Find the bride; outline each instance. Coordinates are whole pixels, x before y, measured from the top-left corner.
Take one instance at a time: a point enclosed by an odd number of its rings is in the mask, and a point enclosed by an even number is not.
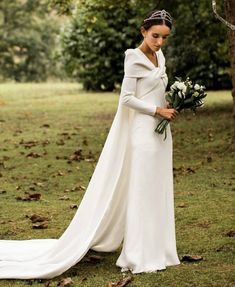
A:
[[[167,139],[153,130],[162,118],[173,120],[177,115],[177,111],[168,107],[164,95],[168,80],[165,71],[165,60],[161,47],[170,33],[172,24],[172,19],[169,13],[164,10],[157,10],[149,13],[142,22],[141,29],[143,40],[139,47],[125,50],[124,73],[118,107],[104,146],[84,196],[74,217],[65,231],[59,239],[5,240],[0,240],[0,278],[16,278],[20,279],[41,278],[52,278],[61,274],[80,261],[90,249],[97,251],[108,252],[116,250],[122,244],[121,253],[116,262],[117,266],[121,268],[121,272],[129,270],[133,273],[150,272],[156,272],[169,266],[180,264],[176,249],[172,162],[172,139],[169,124],[167,128]]]

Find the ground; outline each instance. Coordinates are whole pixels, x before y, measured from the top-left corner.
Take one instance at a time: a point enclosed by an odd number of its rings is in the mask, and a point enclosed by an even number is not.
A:
[[[0,239],[58,238],[70,222],[82,198],[101,151],[116,111],[119,93],[85,93],[78,83],[14,84],[0,84]],[[234,229],[232,231],[233,213],[234,176],[233,157],[229,145],[232,134],[232,98],[229,91],[210,91],[204,107],[195,115],[190,112],[183,112],[171,125],[174,147],[175,216],[177,248],[180,259],[185,255],[202,256],[204,259],[193,263],[181,261],[181,265],[169,267],[163,272],[134,275],[134,280],[127,286],[134,287],[154,287],[215,286],[222,287],[235,286],[233,258]],[[111,253],[103,253],[89,252],[82,261],[61,276],[51,280],[50,287],[56,286],[62,278],[71,277],[75,286],[94,287],[106,287],[108,282],[116,282],[131,273],[121,274],[119,268],[114,265],[120,253],[120,249]],[[47,280],[0,280],[0,287],[17,286],[45,286]],[[48,219],[48,228],[40,229],[35,228],[30,218],[33,214],[42,215]],[[30,194],[38,194],[34,200],[30,200]],[[96,260],[90,256],[95,255],[101,256]]]

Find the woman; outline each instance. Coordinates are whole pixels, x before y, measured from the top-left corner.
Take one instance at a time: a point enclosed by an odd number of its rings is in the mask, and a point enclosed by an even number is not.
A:
[[[165,89],[167,84],[167,76],[165,72],[165,60],[161,48],[170,32],[172,19],[166,11],[154,11],[147,15],[141,27],[141,32],[144,37],[142,44],[138,48],[125,50],[124,75],[118,108],[104,146],[84,196],[74,217],[68,227],[59,239],[11,240],[0,240],[0,278],[17,278],[21,279],[38,278],[52,278],[61,274],[80,261],[90,249],[97,251],[107,252],[117,250],[123,241],[122,250],[116,264],[123,271],[129,270],[133,273],[152,272],[163,269],[167,266],[180,264],[176,250],[174,216],[172,161],[172,141],[169,124],[167,128],[168,138],[164,141],[163,136],[153,132],[160,119],[165,118],[172,120],[177,114],[176,110],[168,108],[164,96]]]

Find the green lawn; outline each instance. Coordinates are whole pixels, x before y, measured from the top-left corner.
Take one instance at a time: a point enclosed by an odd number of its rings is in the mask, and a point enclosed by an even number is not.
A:
[[[79,204],[91,176],[115,114],[119,95],[112,93],[85,93],[78,84],[50,83],[46,84],[0,84],[0,239],[56,238],[60,236],[77,210],[70,208],[72,204]],[[175,205],[177,249],[180,259],[186,254],[203,256],[203,260],[195,263],[182,262],[177,266],[167,267],[166,271],[134,275],[134,280],[127,286],[134,287],[182,287],[186,286],[205,287],[215,286],[222,287],[235,285],[233,258],[234,254],[234,231],[228,237],[227,233],[232,230],[233,214],[234,173],[233,155],[228,147],[232,133],[232,99],[229,91],[218,92],[209,92],[205,106],[195,115],[189,112],[182,113],[171,125],[174,145]],[[119,267],[114,266],[121,250],[121,246],[115,253],[97,253],[103,258],[98,262],[89,262],[89,256],[97,252],[89,252],[82,261],[61,276],[50,281],[50,287],[55,287],[61,278],[72,277],[75,286],[94,287],[105,287],[108,282],[116,282],[122,278]],[[44,286],[47,280],[0,280],[0,287],[15,286]],[[33,214],[40,214],[49,218],[49,225],[47,229],[33,229],[29,217]],[[41,194],[41,201],[22,201],[15,198],[26,196],[25,192]],[[80,161],[68,160],[79,148],[85,159]]]

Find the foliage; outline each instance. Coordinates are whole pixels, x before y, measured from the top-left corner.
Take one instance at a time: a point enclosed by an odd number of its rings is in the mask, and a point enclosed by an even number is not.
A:
[[[156,8],[169,10],[174,18],[174,27],[167,46],[163,48],[167,61],[168,74],[171,82],[176,75],[184,77],[187,75],[194,80],[198,80],[205,83],[207,87],[216,89],[221,88],[230,87],[228,46],[225,26],[221,27],[220,23],[214,18],[211,7],[206,0],[200,1],[190,1],[185,0],[167,1],[159,1],[157,6],[156,1],[142,0],[123,1],[101,0],[88,0],[84,1],[80,0],[78,4],[77,9],[70,22],[65,29],[62,36],[62,54],[64,63],[69,74],[83,83],[85,88],[95,90],[112,90],[116,85],[121,83],[123,70],[123,63],[124,51],[128,48],[133,48],[140,44],[142,37],[139,32],[139,28],[143,18],[147,12]]]
[[[168,61],[168,67],[171,81],[173,76],[188,76],[194,80],[198,80],[203,83],[209,88],[218,89],[231,87],[231,82],[229,76],[229,72],[230,64],[229,60],[228,41],[226,31],[226,29],[213,15],[211,4],[204,0],[200,1],[175,0],[173,5],[173,0],[161,4],[160,8],[166,7],[172,13],[174,20],[173,36],[169,38],[169,42],[166,48],[166,54]],[[219,9],[223,11],[223,1],[220,1]],[[178,7],[175,9],[171,7]]]
[[[55,19],[53,13],[49,13],[48,2],[45,0],[28,0],[24,1],[16,0],[10,1],[1,1],[0,4],[0,77],[5,78],[12,79],[16,81],[39,81],[46,80],[48,76],[55,69],[52,55],[55,44],[55,37],[58,32],[58,24]]]
[[[63,59],[67,72],[79,81],[83,83],[85,89],[90,90],[105,90],[112,91],[119,82],[120,84],[123,74],[123,61],[124,57],[123,52],[126,48],[134,45],[137,35],[136,26],[135,11],[132,9],[131,2],[126,3],[121,0],[115,1],[93,1],[81,1],[78,5],[77,11],[72,18],[70,22],[65,29],[62,36],[62,51]]]

